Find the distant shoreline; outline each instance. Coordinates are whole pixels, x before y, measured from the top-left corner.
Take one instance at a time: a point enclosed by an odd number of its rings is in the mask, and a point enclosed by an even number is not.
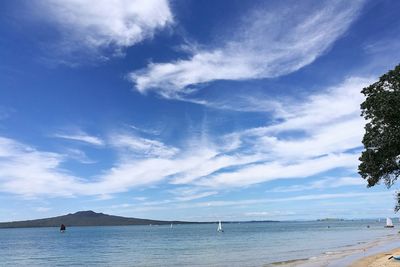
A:
[[[202,222],[186,222],[182,221],[178,222],[172,222],[166,221],[166,223],[158,224],[126,224],[104,225],[66,225],[70,228],[79,227],[105,227],[126,226],[155,226],[153,227],[162,226],[167,226],[171,224],[176,225],[200,224],[214,224],[218,223],[216,221]],[[45,226],[2,226],[1,224],[10,224],[20,222],[26,222],[24,221],[17,221],[15,222],[0,222],[0,229],[11,229],[32,228],[59,228],[60,226],[61,225]],[[263,223],[278,223],[283,221],[227,221],[222,223],[227,224],[237,224],[244,223],[242,224]]]
[[[186,224],[209,224],[216,223],[216,221],[204,222],[176,221],[170,221],[134,218],[125,217],[105,214],[92,211],[80,211],[75,213],[54,217],[32,220],[5,222],[0,222],[0,229],[21,228],[32,228],[55,227],[59,227],[62,223],[68,227],[95,226],[119,226],[142,225],[153,225]],[[279,221],[262,220],[264,221],[228,221],[223,223],[256,223],[277,222]]]
[[[62,223],[68,227],[83,226],[118,226],[141,225],[158,225],[181,224],[210,224],[217,223],[217,221],[198,222],[188,221],[176,221],[178,220],[171,221],[125,217],[98,213],[88,210],[90,211],[79,211],[75,213],[53,217],[40,219],[5,222],[0,222],[0,229],[13,228],[28,228],[59,227]],[[236,221],[223,221],[224,224],[241,223],[266,223],[289,222],[300,222],[313,221],[323,223],[332,223],[344,221],[371,221],[377,219],[354,219],[332,218],[322,218],[324,219],[306,220],[292,220],[288,221],[270,220],[258,220]]]

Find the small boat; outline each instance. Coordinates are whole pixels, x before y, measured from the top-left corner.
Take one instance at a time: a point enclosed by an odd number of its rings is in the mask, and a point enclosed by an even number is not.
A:
[[[387,217],[386,222],[385,228],[394,228],[394,226],[392,221],[389,217],[388,219]]]
[[[217,227],[217,232],[224,232],[224,230],[223,230],[221,221],[219,221],[218,228]]]
[[[63,233],[66,231],[66,226],[63,224],[61,224],[60,228],[60,232]]]
[[[173,228],[173,224],[171,222],[170,228]]]

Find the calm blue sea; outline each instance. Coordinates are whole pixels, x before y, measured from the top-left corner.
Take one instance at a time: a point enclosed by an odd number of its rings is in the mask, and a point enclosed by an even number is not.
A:
[[[371,221],[341,221],[337,222],[291,222],[257,223],[229,223],[224,224],[225,233],[216,233],[217,224],[182,225],[166,226],[131,226],[109,227],[69,227],[66,233],[62,234],[55,228],[0,229],[0,266],[129,266],[262,266],[269,263],[274,262],[306,258],[319,255],[326,252],[342,250],[348,246],[370,241],[388,235],[392,235],[398,231],[398,226],[394,229],[383,229],[383,223]]]

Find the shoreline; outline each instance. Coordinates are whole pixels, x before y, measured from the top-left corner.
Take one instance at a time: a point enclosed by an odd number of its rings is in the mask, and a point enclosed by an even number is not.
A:
[[[345,266],[356,267],[364,267],[371,266],[369,267],[389,266],[387,267],[396,266],[400,266],[400,261],[395,262],[394,260],[388,260],[386,259],[392,255],[400,255],[400,235],[396,234],[391,234],[369,242],[356,244],[340,248],[336,250],[328,251],[316,256],[308,258],[288,260],[288,261],[270,263],[263,266],[280,267],[341,267]],[[384,263],[393,265],[382,265]],[[378,261],[377,265],[374,264]]]

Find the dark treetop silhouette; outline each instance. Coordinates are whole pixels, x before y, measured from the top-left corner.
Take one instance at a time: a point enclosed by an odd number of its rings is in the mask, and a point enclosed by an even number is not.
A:
[[[400,175],[400,64],[395,69],[390,71],[381,77],[379,81],[363,89],[362,92],[366,97],[365,101],[361,104],[362,115],[368,121],[365,127],[365,134],[362,141],[365,148],[360,158],[359,172],[362,177],[368,181],[368,188],[383,180],[387,187],[391,187]],[[400,210],[400,193],[398,193],[397,199],[396,211]]]

